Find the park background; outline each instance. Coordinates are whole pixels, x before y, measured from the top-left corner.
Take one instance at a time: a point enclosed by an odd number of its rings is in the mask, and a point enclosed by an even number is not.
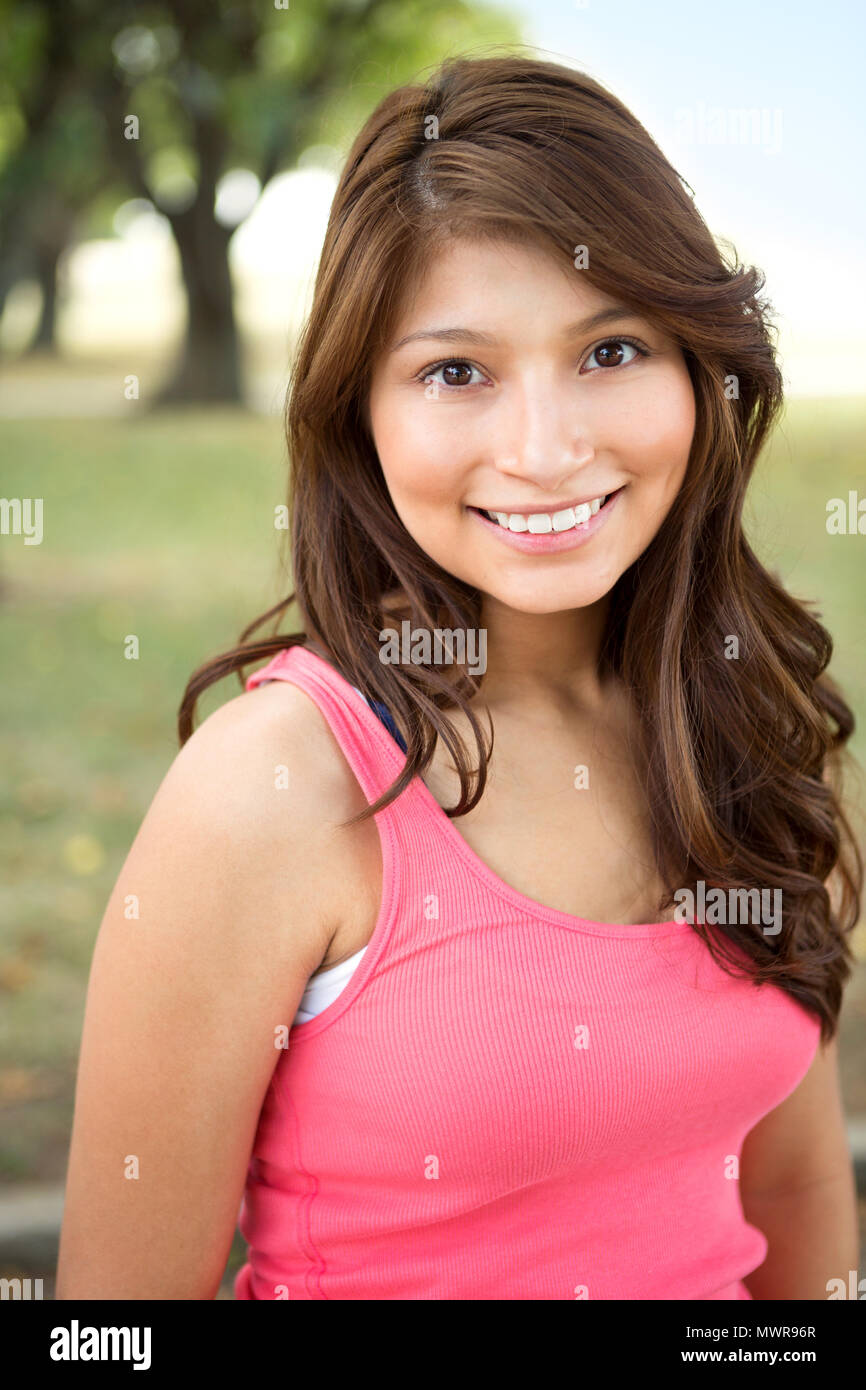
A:
[[[479,56],[518,45],[589,72],[628,104],[689,184],[714,235],[765,271],[788,396],[786,412],[749,488],[748,531],[759,554],[828,625],[836,644],[831,669],[859,718],[852,751],[861,766],[865,749],[864,538],[826,532],[827,501],[866,493],[863,184],[855,175],[866,134],[859,93],[864,19],[858,4],[696,7],[689,3],[456,3],[438,7],[410,0],[291,0],[290,5],[194,0],[136,4],[104,0],[0,0],[0,495],[45,498],[42,544],[0,534],[0,761],[0,1276],[42,1276],[51,1295],[88,966],[105,903],[142,818],[177,749],[176,710],[190,672],[293,587],[281,561],[273,508],[286,499],[287,464],[281,417],[292,347],[306,309],[337,171],[355,130],[384,93],[458,52]],[[864,1212],[866,1185],[866,937],[862,923],[853,937],[859,965],[846,996],[840,1036],[843,1092]],[[864,841],[862,772],[849,778],[854,825]],[[227,681],[204,696],[200,719],[241,687]],[[139,635],[140,660],[123,659],[124,634]],[[243,1254],[236,1241],[220,1297]],[[123,138],[130,113],[139,117],[138,139]]]

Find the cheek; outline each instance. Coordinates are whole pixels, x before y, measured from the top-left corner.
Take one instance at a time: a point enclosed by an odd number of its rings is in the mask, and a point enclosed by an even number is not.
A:
[[[449,421],[444,415],[436,416],[437,402],[424,400],[422,407],[417,404],[404,410],[391,409],[380,423],[373,416],[374,436],[384,477],[396,505],[403,501],[410,507],[415,503],[433,503],[453,499],[464,475],[465,431],[461,437],[455,420]]]
[[[665,486],[678,486],[686,470],[696,422],[695,404],[690,379],[684,367],[683,372],[663,388],[647,391],[642,399],[622,422],[620,440],[624,460],[636,477]]]

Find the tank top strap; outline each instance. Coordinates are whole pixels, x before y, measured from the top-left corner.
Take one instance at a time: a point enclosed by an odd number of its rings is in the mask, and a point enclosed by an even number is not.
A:
[[[405,755],[360,693],[327,659],[298,642],[285,648],[247,679],[245,689],[249,691],[270,680],[279,679],[298,686],[314,701],[330,728],[370,804],[390,786],[405,764]]]

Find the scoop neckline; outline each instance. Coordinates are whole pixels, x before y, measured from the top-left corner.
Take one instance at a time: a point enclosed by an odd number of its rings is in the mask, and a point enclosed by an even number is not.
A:
[[[525,914],[574,930],[616,937],[636,937],[665,936],[688,929],[691,924],[672,919],[657,923],[620,924],[587,919],[546,905],[520,892],[505,881],[478,855],[461,834],[417,772],[405,790],[414,791],[466,865],[492,891]],[[371,729],[396,766],[405,766],[406,756],[367,703],[366,699],[361,693],[359,711],[367,728]],[[354,706],[359,705],[354,697],[360,693],[333,663],[308,646],[296,644],[287,650],[299,650],[325,668],[328,673],[352,692]]]

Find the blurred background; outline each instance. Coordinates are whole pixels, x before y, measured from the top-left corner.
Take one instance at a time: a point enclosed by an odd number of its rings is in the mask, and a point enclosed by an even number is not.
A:
[[[0,850],[0,1277],[41,1277],[51,1297],[88,965],[106,901],[150,801],[177,751],[176,712],[188,676],[204,659],[236,642],[242,627],[292,588],[281,566],[273,509],[285,500],[287,464],[281,417],[292,347],[304,318],[337,172],[358,126],[388,89],[424,77],[448,54],[484,55],[517,45],[589,72],[632,108],[688,183],[714,235],[765,271],[788,394],[787,411],[750,488],[748,530],[758,553],[828,625],[836,645],[831,669],[859,717],[853,752],[861,765],[864,751],[864,544],[855,524],[859,499],[866,500],[863,191],[864,114],[860,100],[864,15],[856,0],[767,8],[736,0],[721,9],[664,0],[657,4],[521,0],[433,5],[414,0],[173,0],[157,4],[108,0],[0,0]],[[866,1190],[866,938],[862,924],[853,938],[859,966],[846,995],[841,1031],[843,1091],[862,1198]],[[851,815],[863,843],[863,781],[856,766],[849,777]],[[827,532],[828,506],[838,497],[854,521],[844,535]],[[203,698],[200,719],[241,688],[228,681]],[[11,500],[43,499],[42,522]],[[236,1241],[220,1297],[244,1253]],[[139,637],[139,660],[124,659],[127,635]]]

